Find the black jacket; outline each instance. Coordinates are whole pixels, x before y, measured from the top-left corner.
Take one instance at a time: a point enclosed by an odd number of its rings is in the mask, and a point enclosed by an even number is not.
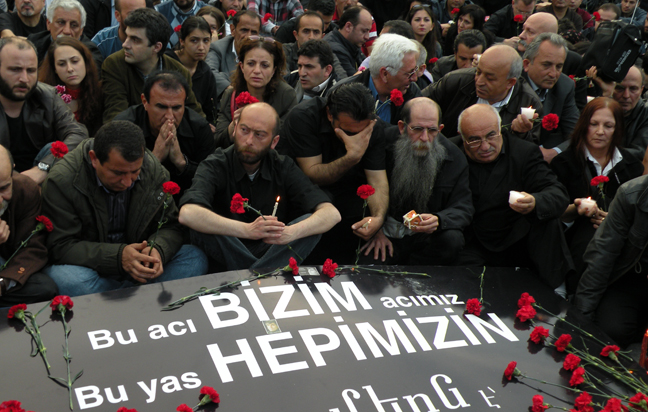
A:
[[[495,35],[495,41],[500,42],[505,39],[517,36],[522,32],[522,23],[517,23],[513,20],[514,16],[511,3],[505,7],[493,13],[484,25],[484,29],[489,31]]]
[[[351,43],[340,34],[339,30],[335,30],[324,37],[324,38],[330,45],[334,53],[338,58],[348,77],[357,72],[357,71],[365,57],[362,53],[361,48]]]
[[[47,54],[48,49],[52,42],[51,32],[45,31],[35,34],[28,35],[28,38],[35,46],[37,50],[38,64],[40,65]],[[90,51],[97,67],[100,76],[101,74],[101,69],[104,58],[100,51],[94,42],[92,42],[90,38],[83,34],[82,33],[80,40]]]
[[[449,72],[453,71],[458,69],[455,57],[453,53],[452,55],[445,56],[436,61],[430,71],[434,79],[434,83],[438,81]]]
[[[86,23],[83,31],[84,35],[91,39],[95,34],[106,27],[112,26],[111,0],[79,0],[83,6],[87,14]]]
[[[648,145],[648,107],[643,99],[639,99],[638,103],[630,113],[624,116],[625,133],[624,142],[624,146],[632,156],[642,161]]]

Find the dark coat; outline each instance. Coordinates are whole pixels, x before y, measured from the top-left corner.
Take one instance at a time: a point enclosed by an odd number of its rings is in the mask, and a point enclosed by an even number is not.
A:
[[[227,36],[211,44],[205,60],[212,72],[216,81],[217,91],[219,98],[231,82],[230,80],[232,72],[236,69],[237,63],[237,58],[236,54],[232,52],[232,46],[235,39],[231,36]]]
[[[458,69],[455,57],[453,53],[452,55],[445,56],[436,61],[430,71],[431,75],[433,76],[434,82],[438,81],[444,76],[450,72]]]
[[[361,48],[351,43],[345,38],[342,35],[339,30],[335,30],[325,36],[323,39],[329,43],[334,53],[338,58],[348,77],[349,76],[353,76],[357,71],[365,57],[362,53]]]
[[[514,15],[512,5],[510,4],[490,15],[490,18],[484,23],[484,29],[489,31],[495,35],[495,41],[499,42],[512,37],[519,36],[522,30],[522,24],[514,21]]]
[[[632,156],[642,161],[648,145],[648,106],[643,99],[639,99],[638,103],[632,111],[624,116],[625,133],[624,142],[624,146]]]
[[[103,29],[112,25],[111,0],[79,0],[86,12],[87,17],[83,32],[85,36],[91,38],[98,32]]]
[[[47,54],[48,49],[53,41],[49,31],[45,31],[43,32],[29,35],[28,38],[36,47],[37,51],[38,63],[40,65]],[[82,34],[80,41],[89,49],[94,60],[100,75],[101,75],[101,69],[104,58],[100,51],[94,42],[92,42],[90,38],[84,34]]]
[[[574,24],[576,32],[580,32],[583,28],[583,21],[580,15],[568,8],[564,18],[570,21]],[[545,12],[551,14],[555,16],[554,10],[552,5],[548,5],[548,6],[537,9],[536,12]]]

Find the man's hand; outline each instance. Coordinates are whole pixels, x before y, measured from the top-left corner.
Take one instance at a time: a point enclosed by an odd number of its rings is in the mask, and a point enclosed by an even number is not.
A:
[[[592,66],[590,69],[586,70],[586,76],[589,78],[601,88],[601,95],[604,97],[608,97],[612,98],[615,87],[615,82],[606,82],[601,79],[597,74],[597,70],[596,66]]]
[[[378,260],[380,257],[382,262],[385,262],[387,255],[387,251],[389,251],[389,256],[393,258],[393,247],[392,243],[384,234],[381,228],[372,239],[361,247],[361,251],[365,251],[364,255],[368,256],[373,249],[374,255],[374,260]]]
[[[591,217],[590,221],[593,225],[593,226],[596,230],[602,223],[605,218],[608,214],[608,212],[606,212],[597,208],[596,212],[592,218]]]
[[[508,39],[503,40],[503,42],[502,43],[507,45],[516,49],[520,39],[519,38],[518,36],[515,36]]]
[[[141,283],[147,283],[148,280],[154,279],[162,273],[162,268],[159,253],[154,249],[150,257],[148,254],[147,241],[140,243],[136,243],[125,246],[122,252],[122,268],[128,273],[137,281]],[[146,248],[146,254],[143,252]],[[149,267],[152,263],[153,267]]]
[[[10,234],[10,230],[8,225],[5,220],[0,220],[0,244],[4,244],[7,241]]]
[[[21,172],[21,174],[30,178],[36,183],[40,185],[44,182],[47,177],[47,172],[41,170],[36,166]]]
[[[553,149],[545,149],[544,147],[540,147],[540,149],[543,155],[544,160],[548,163],[552,161],[554,157],[558,155],[557,151]]]
[[[574,200],[574,204],[577,208],[577,212],[580,216],[584,216],[594,218],[597,214],[599,211],[598,207],[595,203],[593,206],[586,206],[582,205],[582,198],[578,198]]]
[[[278,237],[263,238],[264,243],[271,244],[285,245],[297,239],[293,226],[286,225],[280,233]]]
[[[533,122],[521,114],[519,114],[513,121],[511,125],[511,129],[516,132],[521,133],[526,133],[530,131],[533,127]],[[533,119],[537,119],[540,115],[538,113],[534,113]]]
[[[233,136],[236,125],[237,124],[241,114],[242,108],[240,108],[235,111],[234,111],[232,120],[228,126],[228,133],[231,141],[233,142],[234,140]]]
[[[170,143],[169,148],[169,157],[171,161],[179,172],[182,173],[185,169],[187,165],[187,162],[181,150],[179,145],[179,141],[177,137],[177,132],[173,137]]]
[[[336,135],[342,140],[345,145],[347,155],[353,159],[359,162],[364,155],[370,140],[376,120],[372,120],[368,126],[357,134],[349,137],[345,132],[338,128],[335,129]]]
[[[285,223],[278,221],[278,217],[268,216],[259,216],[254,222],[247,224],[247,234],[246,238],[254,240],[262,239],[265,241],[272,239],[276,239],[281,237],[283,232],[285,229]]]
[[[412,230],[417,233],[428,233],[428,234],[432,233],[438,229],[439,222],[438,221],[438,217],[432,214],[420,214],[422,221],[417,224],[412,226]]]
[[[449,23],[443,23],[445,24],[441,24],[442,32],[442,37],[444,37],[446,36],[448,31],[451,26],[451,24]]]
[[[520,192],[525,196],[517,200],[516,203],[510,203],[510,207],[515,211],[524,215],[525,215],[533,211],[535,207],[535,198],[531,195],[525,192]]]
[[[162,162],[169,156],[170,147],[175,136],[176,132],[175,126],[173,121],[166,121],[161,127],[152,152],[159,161]]]
[[[381,217],[369,216],[354,224],[351,227],[355,235],[361,238],[366,241],[369,241],[383,225],[383,218]]]

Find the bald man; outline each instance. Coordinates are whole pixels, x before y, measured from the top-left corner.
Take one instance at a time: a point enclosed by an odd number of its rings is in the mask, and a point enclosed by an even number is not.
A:
[[[643,70],[632,65],[623,81],[615,84],[612,98],[620,104],[624,112],[624,122],[625,130],[623,146],[634,156],[639,159],[643,159],[648,145],[648,107],[642,98],[644,75]]]
[[[505,45],[495,45],[485,51],[480,59],[476,68],[461,69],[449,73],[436,83],[425,88],[422,92],[422,96],[429,97],[438,103],[443,113],[446,135],[450,137],[457,135],[457,118],[463,110],[477,103],[487,104],[496,108],[505,124],[511,124],[520,113],[522,107],[534,107],[538,113],[542,113],[542,104],[540,100],[526,81],[520,77],[523,69],[522,59],[514,49]],[[540,137],[540,125],[537,121],[531,130],[513,129],[517,137],[538,143]]]

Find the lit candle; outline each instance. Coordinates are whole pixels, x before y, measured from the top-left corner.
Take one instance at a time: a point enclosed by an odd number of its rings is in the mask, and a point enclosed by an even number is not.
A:
[[[534,109],[530,106],[527,108],[521,108],[521,114],[527,118],[528,120],[532,120],[535,113],[535,109]]]
[[[525,195],[519,192],[515,191],[510,191],[509,199],[509,203],[512,204],[518,203],[517,202],[517,200],[525,197]]]
[[[581,205],[586,211],[585,215],[590,216],[594,211],[595,206],[596,208],[596,201],[592,200],[591,197],[581,199]]]
[[[362,225],[361,228],[367,228],[370,223],[371,223],[372,219],[370,217],[369,220]]]
[[[272,217],[275,217],[277,211],[278,205],[280,198],[280,196],[278,196],[274,205],[273,211],[272,213]]]

